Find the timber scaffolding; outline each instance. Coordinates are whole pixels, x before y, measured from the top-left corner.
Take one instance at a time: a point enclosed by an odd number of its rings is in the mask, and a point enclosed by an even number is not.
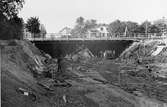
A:
[[[154,40],[161,39],[167,39],[167,34],[165,35],[160,36],[158,35],[157,37],[157,34],[147,34],[149,35],[139,34],[135,35],[135,34],[132,36],[118,35],[114,35],[114,34],[110,36],[106,37],[87,37],[81,38],[77,37],[76,39],[76,37],[72,37],[66,36],[66,37],[59,35],[55,33],[51,33],[49,34],[45,34],[48,36],[38,37],[34,37],[34,38],[31,36],[25,36],[24,38],[25,40],[34,41],[60,41],[64,40],[62,41],[67,40],[65,41],[74,40],[84,40],[82,41],[87,40],[131,40],[135,41],[146,40],[152,40],[156,39]]]

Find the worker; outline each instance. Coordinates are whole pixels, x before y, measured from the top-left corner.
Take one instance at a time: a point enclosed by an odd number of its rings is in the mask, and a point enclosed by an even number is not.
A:
[[[58,72],[62,72],[62,63],[61,65],[62,61],[62,58],[60,56],[57,60],[58,68]]]
[[[103,54],[104,59],[108,58],[107,57],[107,51],[105,50]]]

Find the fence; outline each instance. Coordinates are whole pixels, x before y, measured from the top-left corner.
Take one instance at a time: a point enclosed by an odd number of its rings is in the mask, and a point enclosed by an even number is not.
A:
[[[74,37],[67,35],[61,35],[57,33],[49,33],[41,37],[40,35],[39,37],[39,34],[34,35],[29,33],[29,34],[24,36],[24,39],[32,41],[41,41],[56,40],[115,40],[113,39],[117,40],[121,39],[130,40],[145,39],[162,39],[167,38],[167,35],[163,35],[154,33],[155,34],[148,33],[147,35],[143,33],[142,35],[142,33],[134,34],[125,35],[123,34],[111,34],[107,36],[103,37],[92,37],[88,36],[90,37],[87,36],[83,38],[81,37]]]

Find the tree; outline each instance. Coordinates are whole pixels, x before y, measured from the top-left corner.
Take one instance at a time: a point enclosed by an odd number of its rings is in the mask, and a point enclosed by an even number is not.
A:
[[[82,17],[80,17],[76,19],[76,24],[74,28],[73,30],[72,28],[72,33],[73,37],[79,37],[83,38],[86,37],[86,33],[87,33],[89,29],[95,28],[97,25],[97,21],[93,19],[89,20],[84,21],[86,20]]]
[[[144,34],[151,33],[160,33],[161,31],[160,27],[161,28],[160,26],[162,25],[159,26],[159,24],[151,24],[151,22],[147,21],[146,21],[144,22],[140,25],[139,25],[135,31],[135,33],[140,33]]]
[[[23,8],[24,0],[0,0],[0,13],[5,16],[9,19],[17,15],[20,9]]]
[[[155,25],[151,25],[148,30],[149,33],[160,33],[161,32],[160,28],[159,28]]]
[[[76,24],[82,26],[80,25],[84,25],[84,18],[82,17],[78,17],[76,20]]]
[[[0,21],[0,39],[4,40],[13,39],[12,28],[12,26],[8,23],[10,22],[4,21]]]
[[[23,20],[17,16],[17,15],[19,11],[23,6],[24,2],[24,0],[0,0],[0,39],[18,39],[22,38],[23,35],[19,32],[22,30]]]
[[[26,26],[27,30],[32,33],[34,37],[37,35],[34,35],[40,33],[40,28],[39,30],[40,25],[39,18],[35,17],[30,17],[27,21]]]
[[[166,25],[164,21],[157,21],[154,25],[159,29],[161,34],[162,34],[166,32],[167,32],[167,23]]]
[[[135,30],[134,32],[137,33],[145,33],[145,28],[143,26],[139,25]]]
[[[139,23],[129,21],[124,23],[126,24],[126,25],[128,29],[129,34],[130,33],[135,33],[136,28],[137,30],[138,24]]]
[[[142,28],[145,28],[143,30],[145,31],[141,31],[141,32],[146,34],[146,36],[148,32],[149,34],[148,29],[150,29],[151,25],[151,22],[147,21],[144,21],[141,25]]]
[[[76,20],[76,24],[74,28],[74,30],[73,28],[71,32],[73,36],[74,37],[84,37],[85,31],[84,32],[85,22],[83,17],[78,17]]]
[[[13,31],[13,38],[18,39],[23,39],[23,28],[24,24],[22,23],[24,23],[23,19],[18,17],[19,16],[15,16],[9,20],[10,25],[14,28],[12,29]]]
[[[111,34],[114,34],[119,35],[124,33],[125,32],[126,24],[125,23],[120,21],[121,20],[117,20],[113,22],[109,24],[109,25],[108,29]]]
[[[144,21],[142,24],[138,25],[134,31],[134,33],[138,33],[145,34],[150,33],[149,30],[151,26],[151,22],[147,21]]]
[[[86,31],[89,29],[95,28],[97,25],[97,21],[93,19],[89,20],[88,19],[85,23],[85,27]]]

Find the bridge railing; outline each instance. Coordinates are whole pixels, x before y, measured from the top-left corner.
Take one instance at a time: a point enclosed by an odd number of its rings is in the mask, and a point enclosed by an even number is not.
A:
[[[137,39],[162,39],[167,38],[167,35],[162,35],[162,36],[159,34],[150,34],[150,33],[146,35],[141,33],[136,34],[132,34],[129,36],[130,35],[118,34],[120,35],[116,34],[113,34],[109,36],[105,37],[84,37],[86,38],[76,37],[78,38],[71,37],[68,35],[63,35],[63,36],[59,34],[55,33],[51,33],[47,34],[41,38],[42,37],[38,37],[33,35],[33,36],[30,34],[23,39],[26,39],[32,41],[39,41],[54,40],[103,40],[118,39],[134,39],[132,40]]]

